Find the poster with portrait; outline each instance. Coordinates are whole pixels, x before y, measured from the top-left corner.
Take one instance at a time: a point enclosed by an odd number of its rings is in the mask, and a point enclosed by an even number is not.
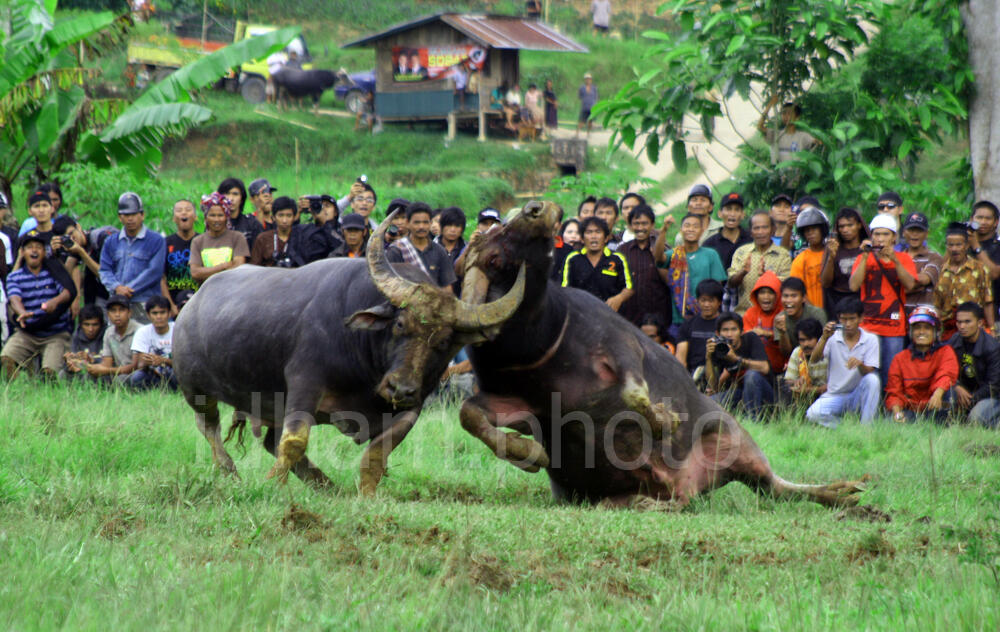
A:
[[[393,77],[394,82],[409,83],[445,79],[455,66],[465,63],[467,70],[481,70],[486,60],[486,51],[481,47],[474,45],[445,45],[441,46],[415,47],[396,47],[392,48]]]

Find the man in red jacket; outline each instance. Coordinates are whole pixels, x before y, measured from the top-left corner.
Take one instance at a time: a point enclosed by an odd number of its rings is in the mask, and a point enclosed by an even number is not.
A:
[[[917,305],[909,317],[911,345],[893,358],[889,371],[885,405],[896,422],[912,421],[918,413],[942,421],[946,415],[946,409],[943,404],[944,396],[956,383],[958,376],[958,362],[953,348],[936,340],[940,321],[936,310],[928,305]]]

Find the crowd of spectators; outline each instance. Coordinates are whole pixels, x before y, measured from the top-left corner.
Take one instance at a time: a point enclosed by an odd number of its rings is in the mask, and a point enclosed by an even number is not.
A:
[[[561,219],[554,251],[553,282],[590,292],[675,355],[703,391],[725,407],[767,420],[778,407],[802,409],[807,420],[834,428],[847,413],[867,422],[882,417],[904,422],[920,417],[996,426],[1000,417],[1000,343],[993,337],[997,306],[992,297],[1000,288],[999,210],[991,201],[976,202],[967,221],[944,226],[946,253],[936,254],[929,246],[930,219],[918,212],[907,212],[898,193],[883,192],[866,220],[861,209],[844,207],[830,219],[815,198],[775,194],[769,209],[749,212],[740,193],[728,193],[717,204],[709,186],[693,186],[672,247],[666,233],[676,222],[669,214],[661,221],[641,194],[583,199],[575,216]],[[118,202],[119,225],[83,229],[66,209],[58,185],[45,184],[27,196],[28,217],[20,225],[0,194],[0,271],[4,303],[2,365],[8,378],[27,367],[51,378],[92,380],[135,388],[176,387],[171,360],[172,321],[207,278],[243,264],[293,268],[327,257],[362,257],[375,226],[376,192],[362,175],[344,196],[275,197],[277,190],[267,179],[228,179],[198,201],[178,200],[173,207],[174,232],[166,237],[146,226],[144,204],[137,193],[123,192]],[[385,205],[386,214],[399,211],[386,233],[387,259],[420,267],[438,286],[460,293],[467,215],[457,207],[434,209],[424,203],[397,198]],[[480,210],[475,233],[504,221],[497,209]],[[204,233],[194,231],[199,210],[204,220]]]

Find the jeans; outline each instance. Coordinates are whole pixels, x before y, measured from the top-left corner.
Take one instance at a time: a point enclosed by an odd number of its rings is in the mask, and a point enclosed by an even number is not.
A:
[[[177,380],[171,366],[160,367],[160,374],[148,368],[135,371],[128,378],[127,385],[136,390],[144,390],[156,388],[166,388],[173,391],[177,390],[178,386]]]
[[[742,383],[724,391],[712,395],[711,399],[727,408],[735,402],[741,403],[751,418],[759,420],[766,406],[774,403],[774,391],[770,381],[765,375],[753,370],[748,370],[744,375]]]
[[[839,418],[848,412],[858,412],[862,423],[868,424],[872,422],[877,412],[881,394],[881,384],[878,376],[874,371],[864,376],[852,392],[835,394],[824,393],[807,409],[806,418],[818,424],[834,429],[839,424]]]
[[[997,428],[1000,421],[1000,400],[988,398],[980,401],[974,405],[968,414],[968,421],[972,423],[976,423],[988,428]]]
[[[887,385],[890,366],[894,357],[904,349],[905,343],[905,338],[901,336],[880,336],[880,356],[879,377],[883,385]]]

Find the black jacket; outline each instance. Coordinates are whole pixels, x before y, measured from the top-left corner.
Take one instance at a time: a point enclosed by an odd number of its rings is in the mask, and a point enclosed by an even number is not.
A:
[[[972,394],[974,404],[986,398],[1000,398],[1000,342],[985,332],[981,330],[975,343],[970,345],[956,332],[947,342],[955,350],[959,363],[959,374],[958,383]]]

